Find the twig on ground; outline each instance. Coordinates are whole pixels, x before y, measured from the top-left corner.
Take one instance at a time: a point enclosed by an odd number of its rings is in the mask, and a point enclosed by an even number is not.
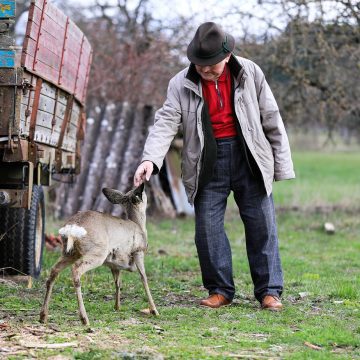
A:
[[[60,349],[68,347],[77,347],[79,343],[75,342],[59,343],[48,344],[44,343],[28,342],[21,340],[20,340],[19,344],[24,347],[29,348],[37,348],[56,349]]]

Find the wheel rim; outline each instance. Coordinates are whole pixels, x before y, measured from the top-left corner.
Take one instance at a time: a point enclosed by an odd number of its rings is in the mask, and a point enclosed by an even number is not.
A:
[[[37,209],[36,232],[35,237],[35,263],[36,269],[38,269],[40,265],[41,259],[42,241],[43,233],[43,226],[42,207],[40,203]]]

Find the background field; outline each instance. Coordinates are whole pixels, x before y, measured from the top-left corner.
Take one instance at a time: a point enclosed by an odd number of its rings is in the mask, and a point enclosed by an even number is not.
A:
[[[294,153],[297,180],[275,183],[274,195],[278,208],[278,223],[280,246],[285,277],[284,311],[280,313],[261,311],[253,297],[244,241],[244,230],[232,200],[229,201],[226,228],[232,244],[234,270],[237,292],[233,306],[216,310],[200,308],[197,302],[206,295],[202,285],[193,237],[193,218],[160,221],[150,218],[148,226],[150,247],[146,262],[151,289],[160,314],[158,318],[145,316],[139,310],[147,307],[146,299],[137,273],[123,273],[122,308],[118,313],[113,310],[113,289],[111,273],[107,268],[98,268],[83,277],[83,293],[87,310],[91,323],[91,329],[82,328],[77,313],[77,306],[69,270],[63,273],[55,285],[48,327],[38,324],[38,315],[44,292],[44,284],[51,266],[59,255],[55,252],[45,252],[44,272],[31,289],[5,282],[0,283],[0,358],[48,358],[61,354],[62,358],[89,359],[151,359],[155,358],[192,359],[285,359],[360,359],[360,259],[360,218],[359,214],[360,186],[360,154],[355,152],[334,153]],[[65,348],[61,350],[31,349],[25,345],[62,343],[75,343],[76,347]],[[327,235],[323,229],[324,222],[333,222],[337,231],[332,235]],[[59,223],[48,223],[48,231],[55,231]]]

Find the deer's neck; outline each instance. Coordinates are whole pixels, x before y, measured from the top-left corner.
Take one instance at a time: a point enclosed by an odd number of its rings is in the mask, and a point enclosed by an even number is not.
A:
[[[137,212],[132,210],[133,209],[128,209],[128,218],[135,223],[140,226],[141,230],[146,234],[147,233],[146,228],[146,214]]]

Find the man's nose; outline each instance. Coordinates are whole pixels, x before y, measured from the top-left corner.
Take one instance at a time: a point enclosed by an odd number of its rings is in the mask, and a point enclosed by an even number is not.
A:
[[[210,71],[211,67],[209,66],[203,66],[202,69],[203,73],[204,71],[205,73]]]

